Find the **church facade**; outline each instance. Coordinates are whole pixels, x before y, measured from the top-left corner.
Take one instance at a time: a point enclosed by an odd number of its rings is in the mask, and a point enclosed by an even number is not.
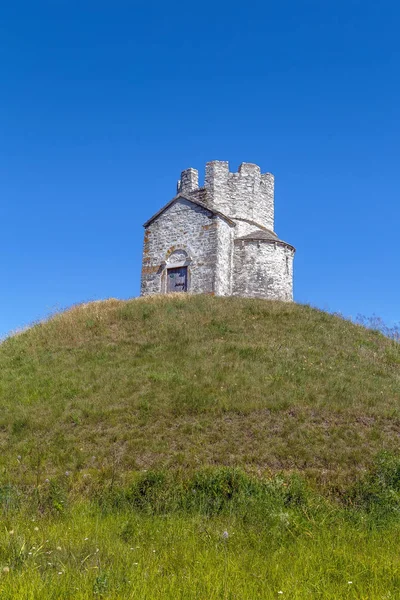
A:
[[[191,168],[182,172],[177,188],[177,195],[145,223],[141,287],[141,295],[177,292],[206,293],[222,296],[231,295],[293,301],[293,269],[294,247],[280,239],[274,231],[274,177],[269,173],[261,173],[259,166],[243,162],[236,173],[229,172],[229,162],[213,161],[207,163],[204,186],[199,187],[197,170]]]

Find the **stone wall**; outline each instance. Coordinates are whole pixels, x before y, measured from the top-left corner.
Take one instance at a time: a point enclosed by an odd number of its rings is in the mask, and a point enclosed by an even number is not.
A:
[[[233,296],[256,297],[289,301],[293,301],[293,260],[294,250],[281,243],[276,243],[263,240],[236,240],[234,244],[233,269]]]
[[[236,227],[231,225],[222,219],[218,219],[217,242],[218,246],[217,253],[216,278],[215,283],[215,294],[221,296],[227,296],[232,294],[233,282],[233,246]]]
[[[229,290],[231,273],[231,263],[225,263],[227,250],[224,240],[231,235],[232,225],[211,212],[184,199],[179,199],[146,227],[143,255],[141,295],[161,293],[166,292],[166,274],[168,266],[184,265],[188,267],[188,291],[194,293],[216,293],[224,295]],[[176,263],[177,250],[183,251],[181,260]],[[220,271],[217,278],[216,269],[223,262],[225,266]],[[172,256],[175,262],[169,265]]]
[[[272,174],[268,173],[261,174],[259,166],[249,163],[242,163],[237,172],[229,172],[229,162],[223,161],[211,161],[206,164],[205,181],[203,188],[198,186],[198,170],[190,168],[183,171],[177,186],[177,192],[202,201],[209,206],[232,218],[238,218],[253,221],[256,227],[264,227],[273,231],[274,227],[274,178]]]
[[[245,236],[249,234],[254,232],[255,230],[259,230],[259,228],[253,221],[242,219],[232,218],[236,225],[235,230],[235,236],[236,238]]]
[[[269,173],[261,174],[259,166],[249,163],[241,163],[238,172],[230,172],[228,162],[222,161],[213,161],[206,164],[205,186],[212,206],[223,213],[232,218],[241,218],[254,221],[259,226],[264,227],[273,231],[274,227],[274,176]]]

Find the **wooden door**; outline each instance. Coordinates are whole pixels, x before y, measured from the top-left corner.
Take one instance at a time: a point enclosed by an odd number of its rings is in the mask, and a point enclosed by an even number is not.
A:
[[[180,267],[176,268],[168,269],[167,274],[167,292],[187,292],[187,267]]]

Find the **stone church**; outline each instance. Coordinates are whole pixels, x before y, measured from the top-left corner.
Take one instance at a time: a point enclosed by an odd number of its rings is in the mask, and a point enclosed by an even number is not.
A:
[[[177,195],[144,224],[145,231],[141,286],[141,295],[176,292],[207,293],[222,296],[244,296],[293,301],[293,259],[296,248],[280,239],[274,231],[274,176],[269,173],[262,173],[256,164],[242,163],[237,172],[230,172],[228,162],[213,161],[206,164],[205,182],[203,187],[199,187],[197,170],[190,168],[182,172],[177,188]]]

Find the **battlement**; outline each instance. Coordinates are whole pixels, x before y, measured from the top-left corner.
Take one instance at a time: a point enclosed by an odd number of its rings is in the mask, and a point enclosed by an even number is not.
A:
[[[262,227],[273,230],[274,226],[274,176],[270,173],[262,173],[258,165],[251,163],[242,163],[237,172],[230,172],[228,161],[211,161],[206,163],[204,188],[209,205],[232,218],[247,221],[251,221]],[[182,172],[181,178],[178,182],[178,193],[189,194],[199,190],[198,173],[196,169],[190,168]]]

